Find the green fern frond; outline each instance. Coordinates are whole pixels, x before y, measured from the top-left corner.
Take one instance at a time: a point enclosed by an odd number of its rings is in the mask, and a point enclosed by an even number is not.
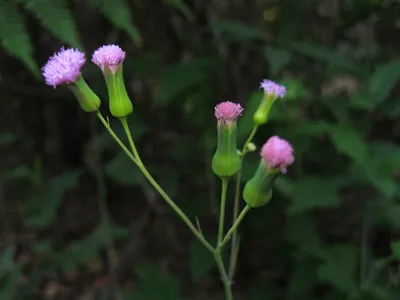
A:
[[[51,32],[58,38],[71,46],[79,48],[83,51],[83,47],[80,41],[79,36],[74,18],[68,6],[67,0],[18,0],[19,3],[23,4],[26,9],[33,13],[40,22]]]
[[[0,0],[0,41],[3,47],[13,56],[21,60],[32,73],[37,77],[39,77],[40,72],[38,67],[32,56],[33,48],[28,34],[25,27],[23,17],[15,5],[5,1],[6,0]]]
[[[140,34],[136,27],[132,23],[132,15],[130,9],[125,0],[91,0],[91,2],[95,7],[99,9],[104,16],[116,27],[128,33],[135,43],[139,46],[142,44],[142,39]]]

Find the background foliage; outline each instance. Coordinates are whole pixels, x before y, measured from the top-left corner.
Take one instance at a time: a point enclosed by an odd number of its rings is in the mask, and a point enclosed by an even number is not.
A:
[[[275,133],[291,141],[296,151],[296,163],[278,183],[271,204],[250,212],[241,229],[242,245],[237,277],[233,286],[236,299],[327,299],[400,300],[400,172],[400,113],[398,80],[400,76],[397,36],[399,26],[400,2],[395,0],[356,0],[146,1],[106,0],[71,1],[63,0],[0,0],[0,78],[1,123],[0,208],[1,216],[0,299],[106,299],[117,285],[127,299],[221,299],[221,287],[212,260],[127,160],[93,117],[82,112],[67,90],[46,87],[40,75],[40,67],[61,45],[78,47],[90,54],[102,44],[118,43],[127,53],[124,69],[128,88],[136,105],[131,124],[143,158],[162,185],[193,219],[197,217],[211,240],[216,230],[219,186],[210,169],[210,161],[215,145],[215,121],[212,114],[214,105],[223,100],[239,101],[246,108],[240,123],[239,138],[243,142],[252,125],[251,118],[260,98],[258,83],[265,77],[286,85],[289,95],[274,107],[270,123],[256,135],[258,146]],[[83,72],[93,89],[106,99],[106,89],[99,69],[88,63]],[[102,199],[108,201],[113,225],[110,233],[101,218],[97,203]],[[258,154],[246,157],[243,180],[247,180],[258,162]],[[113,236],[119,263],[111,265],[107,255],[114,248],[106,242],[105,236]],[[118,129],[118,123],[111,120],[113,127]]]

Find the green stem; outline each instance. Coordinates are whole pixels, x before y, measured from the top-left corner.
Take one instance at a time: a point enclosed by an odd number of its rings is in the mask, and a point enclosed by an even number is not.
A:
[[[237,232],[235,230],[233,233],[231,246],[230,251],[230,260],[229,267],[228,271],[230,279],[233,279],[236,267],[238,252],[239,247],[238,242]],[[236,176],[235,195],[234,201],[233,218],[233,223],[235,224],[238,218],[239,210],[240,189],[241,179],[241,171],[239,171]],[[259,125],[254,125],[251,132],[244,145],[241,152],[242,165],[245,155],[246,155],[247,145],[251,142],[255,135],[258,129]]]
[[[251,208],[247,205],[246,205],[238,217],[233,225],[229,230],[225,236],[222,241],[219,245],[219,247],[223,247],[229,240],[233,233],[234,234],[236,232],[238,227],[245,216],[250,209]]]
[[[233,300],[233,297],[231,289],[231,283],[227,273],[224,266],[221,253],[221,249],[219,248],[217,248],[214,253],[215,261],[216,259],[217,266],[221,275],[225,293],[225,300]]]
[[[221,198],[220,209],[219,225],[218,236],[218,245],[221,243],[224,235],[224,226],[225,212],[226,200],[226,196],[229,180],[230,179],[225,178],[221,178],[222,184]]]
[[[135,156],[135,162],[146,178],[155,189],[170,206],[175,212],[186,224],[193,233],[199,240],[212,254],[215,250],[208,242],[203,236],[196,228],[186,215],[174,202],[159,185],[151,175],[146,168],[142,162],[140,158],[131,135],[127,122],[126,118],[120,118],[121,122],[123,126],[127,136],[133,152]],[[106,123],[105,125],[108,130],[109,125]]]

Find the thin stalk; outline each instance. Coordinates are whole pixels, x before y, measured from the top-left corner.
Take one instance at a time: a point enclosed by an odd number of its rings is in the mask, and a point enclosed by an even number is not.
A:
[[[230,280],[224,266],[222,258],[221,249],[217,249],[214,253],[214,255],[217,265],[219,271],[221,275],[225,293],[225,299],[228,300],[233,300],[233,297],[231,289],[231,285]]]
[[[224,223],[225,215],[226,197],[227,191],[229,180],[230,179],[225,178],[221,178],[222,184],[221,198],[220,205],[220,214],[219,221],[218,240],[218,245],[221,243],[224,235]]]
[[[230,259],[228,271],[229,277],[231,279],[233,279],[236,267],[239,245],[238,240],[237,231],[234,231],[233,233],[231,245],[230,250]],[[236,176],[235,194],[234,199],[233,220],[233,224],[235,224],[238,218],[239,212],[240,187],[241,181],[241,171],[239,171]],[[258,125],[254,125],[251,132],[244,145],[242,149],[241,154],[242,163],[243,165],[244,158],[247,152],[247,147],[254,137],[258,129]]]
[[[225,236],[222,241],[219,245],[219,247],[223,247],[229,240],[233,233],[234,234],[236,232],[238,227],[245,216],[250,209],[251,208],[247,205],[246,205],[231,228],[229,230]]]
[[[132,138],[126,118],[120,118],[121,122],[123,126],[133,153],[134,153],[136,164],[142,172],[145,177],[154,188],[162,197],[189,228],[192,232],[207,249],[213,254],[215,249],[213,248],[203,236],[196,228],[186,215],[175,203],[159,185],[154,178],[153,178],[144,165],[141,160]],[[103,123],[108,129],[109,127],[108,123]]]

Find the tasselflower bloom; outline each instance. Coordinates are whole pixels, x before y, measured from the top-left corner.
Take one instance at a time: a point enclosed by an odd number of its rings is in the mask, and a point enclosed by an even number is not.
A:
[[[101,70],[104,76],[107,86],[109,97],[109,108],[112,115],[119,118],[124,118],[133,111],[133,105],[127,93],[123,76],[123,62],[125,58],[125,53],[119,46],[111,44],[112,45],[104,45],[95,51],[92,56],[92,62],[96,64]]]
[[[273,81],[268,79],[264,79],[260,84],[260,88],[262,88],[263,89],[265,94],[273,96],[276,98],[281,98],[285,96],[286,92],[286,88],[282,85],[280,85]]]
[[[71,48],[67,49],[62,48],[59,52],[50,57],[48,61],[42,69],[42,73],[45,79],[46,84],[50,86],[56,87],[57,85],[75,83],[79,77],[81,69],[85,62],[85,54],[76,49]]]
[[[293,149],[289,142],[277,136],[272,136],[274,137],[269,138],[267,142],[263,146],[260,153],[262,158],[267,164],[269,169],[274,169],[278,168],[282,173],[285,173],[288,166],[294,162]]]
[[[212,160],[212,168],[215,174],[221,178],[227,178],[233,175],[239,171],[241,167],[241,160],[237,148],[237,120],[243,111],[243,109],[240,104],[235,103],[228,101],[215,105],[214,114],[217,120],[217,131],[218,135],[217,148]]]

